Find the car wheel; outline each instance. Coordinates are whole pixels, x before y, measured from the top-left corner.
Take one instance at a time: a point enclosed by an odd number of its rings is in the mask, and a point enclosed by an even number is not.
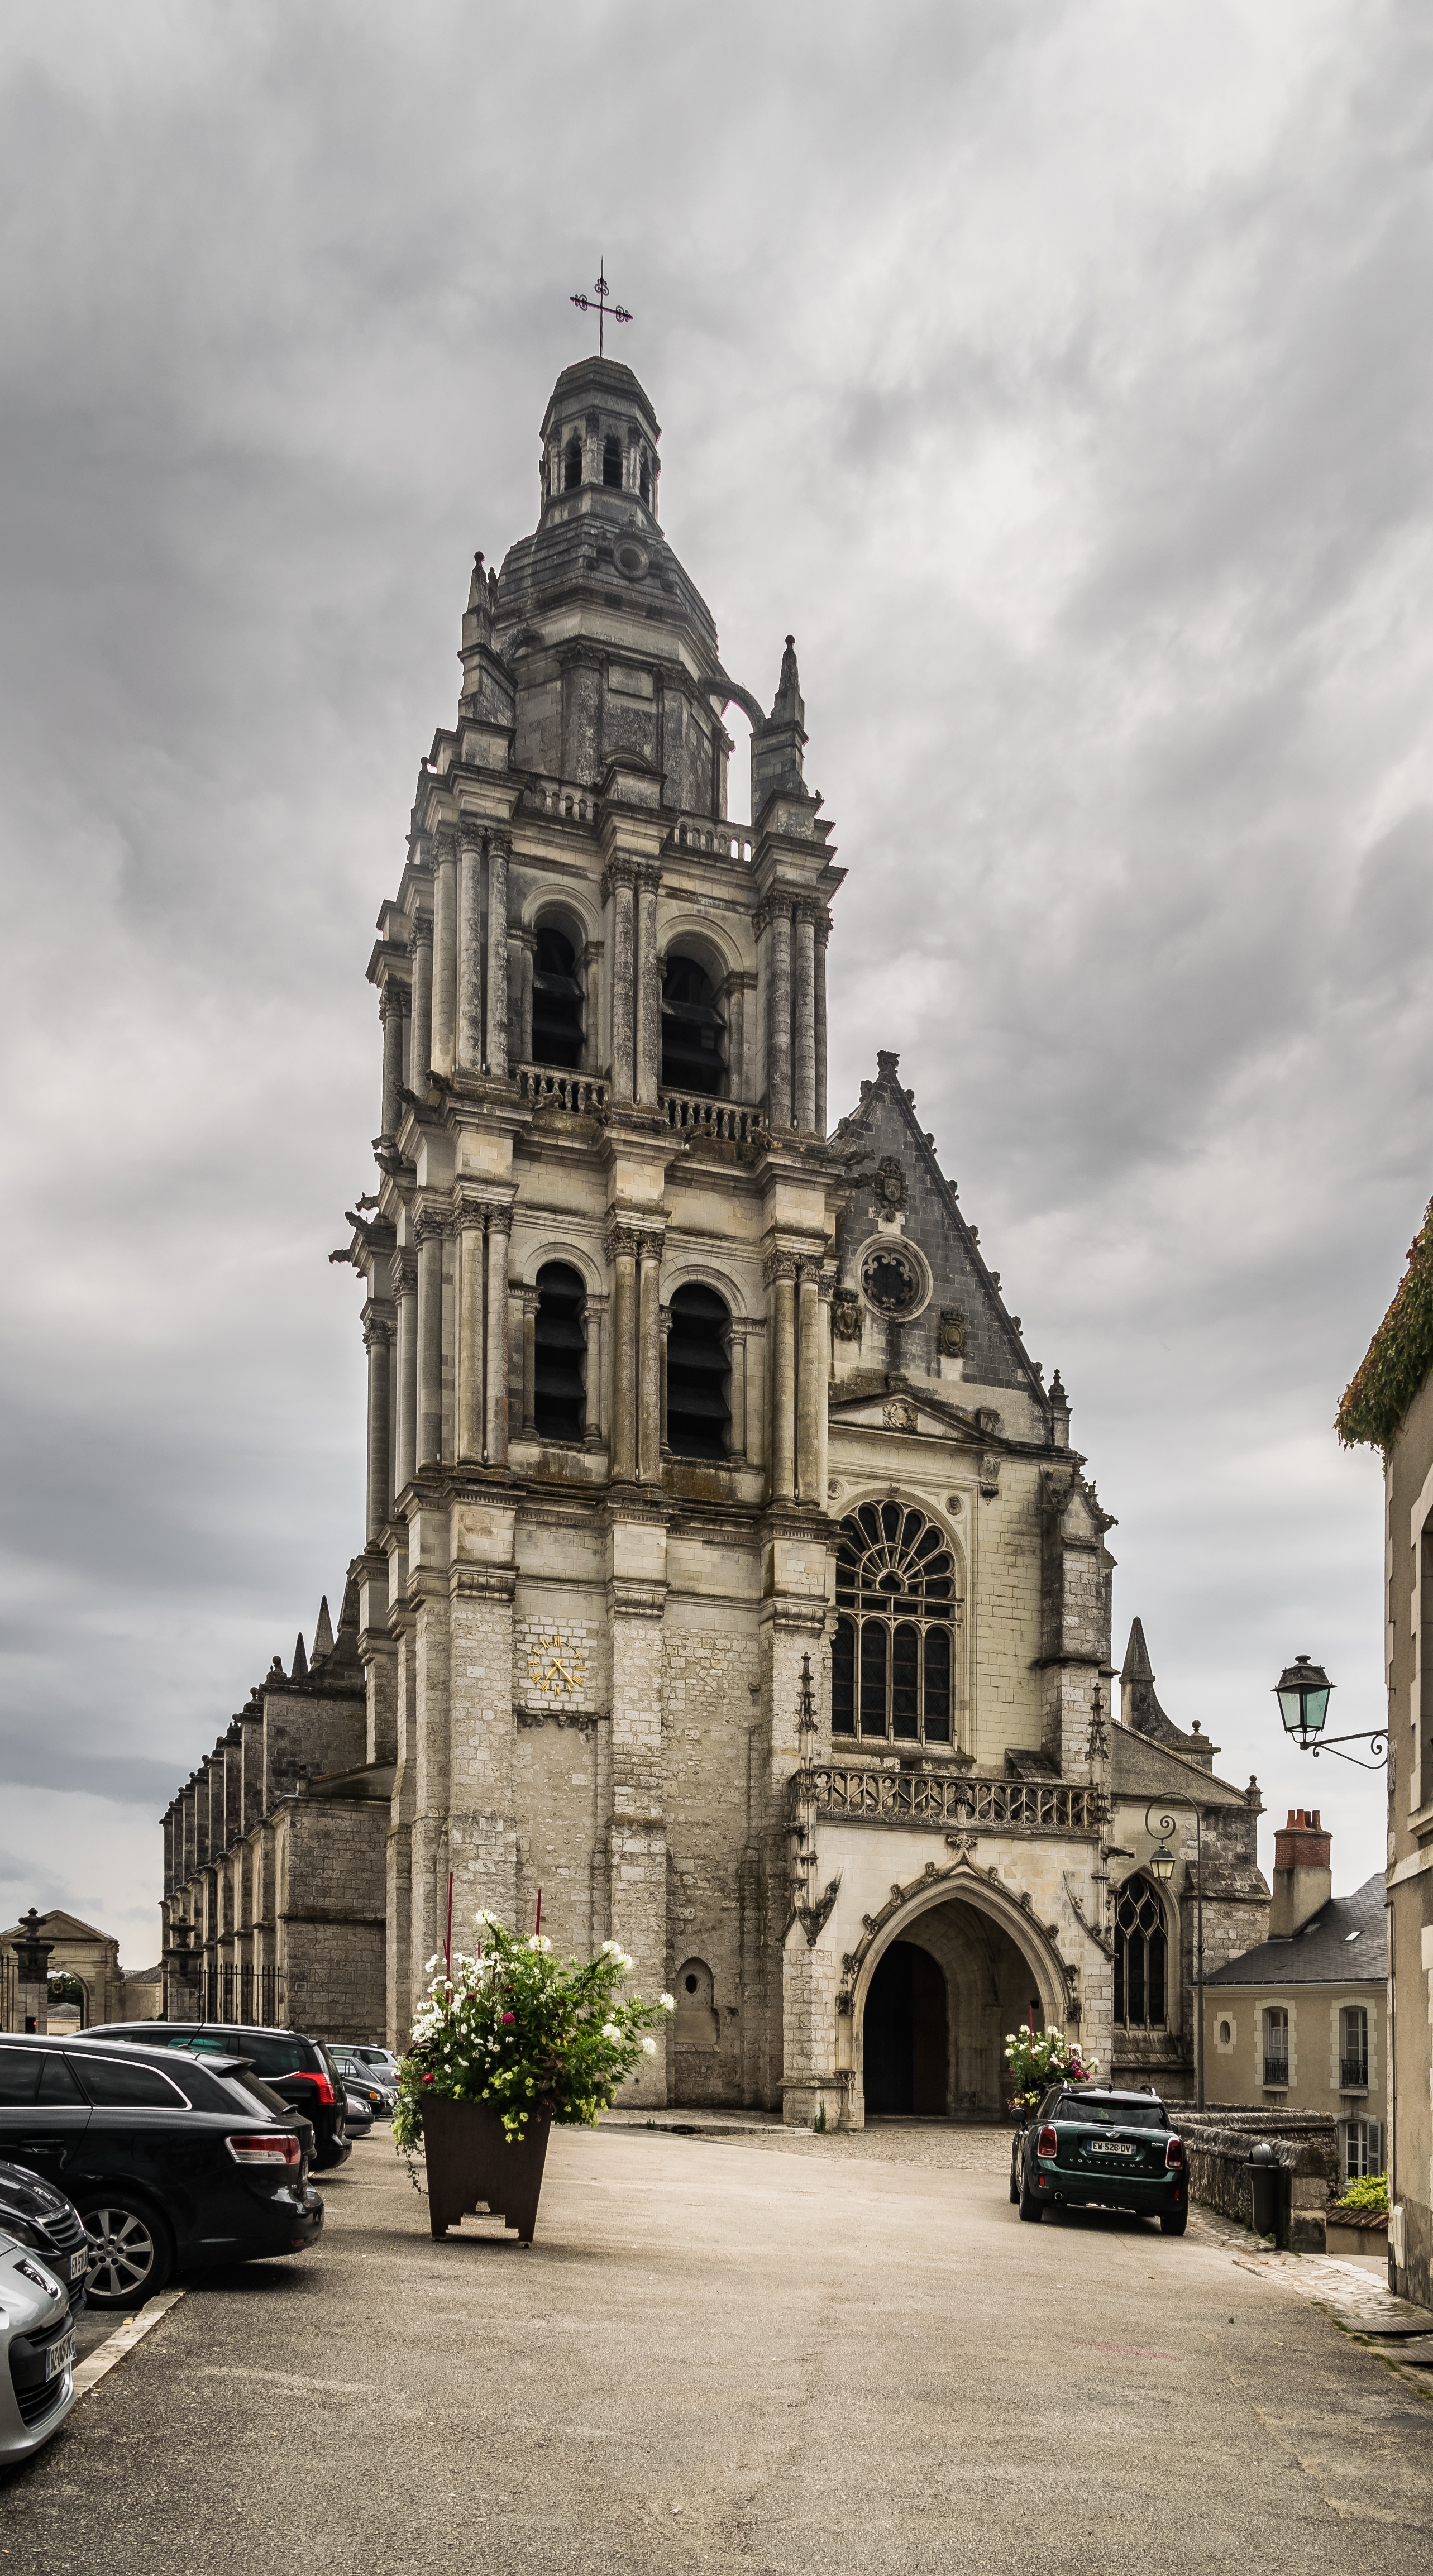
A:
[[[1018,2204],[1020,2197],[1020,2188],[1018,2164],[1018,2147],[1012,2154],[1009,2190],[1009,2198],[1012,2205]]]
[[[165,2287],[175,2264],[173,2242],[165,2223],[140,2200],[113,2193],[80,2206],[91,2251],[86,2303],[97,2308],[138,2307]]]
[[[1186,2232],[1188,2213],[1186,2207],[1177,2211],[1160,2214],[1159,2223],[1162,2234],[1169,2236],[1182,2236]]]
[[[1044,2216],[1044,2204],[1029,2188],[1022,2159],[1020,2171],[1020,2185],[1018,2199],[1019,2215],[1022,2222],[1039,2223]]]

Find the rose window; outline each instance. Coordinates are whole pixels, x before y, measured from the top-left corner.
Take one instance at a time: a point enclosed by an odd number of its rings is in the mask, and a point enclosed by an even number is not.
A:
[[[883,1245],[870,1251],[861,1265],[861,1287],[867,1301],[877,1313],[897,1318],[911,1312],[921,1304],[925,1282],[918,1266],[908,1253],[894,1246]]]

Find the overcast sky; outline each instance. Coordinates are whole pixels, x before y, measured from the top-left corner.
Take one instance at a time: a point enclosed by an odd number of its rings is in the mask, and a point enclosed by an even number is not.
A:
[[[814,781],[848,869],[832,945],[834,1119],[890,1044],[1037,1357],[1063,1371],[1118,1554],[1115,1656],[1141,1613],[1164,1705],[1212,1734],[1231,1779],[1257,1771],[1272,1811],[1319,1802],[1344,1888],[1381,1866],[1381,1781],[1280,1750],[1269,1688],[1296,1650],[1327,1659],[1346,1726],[1381,1716],[1381,1477],[1376,1457],[1339,1451],[1330,1425],[1433,1187],[1429,161],[1433,15],[1376,0],[949,0],[796,6],[195,5],[9,5],[1,20],[0,840],[7,876],[6,1540],[0,1918],[62,1902],[118,1934],[130,1967],[156,1957],[160,1810],[278,1650],[286,1660],[362,1539],[363,1374],[354,1277],[325,1259],[373,1169],[379,1030],[364,972],[378,902],[396,887],[418,758],[455,712],[459,623],[474,546],[496,561],[536,518],[538,431],[553,378],[592,338],[567,297],[605,270],[636,317],[619,339],[663,422],[665,529],[716,614],[726,668],[769,701],[787,629],[797,633]]]

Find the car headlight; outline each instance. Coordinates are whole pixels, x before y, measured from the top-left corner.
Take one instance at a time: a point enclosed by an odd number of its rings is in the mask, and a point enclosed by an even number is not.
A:
[[[34,2262],[27,2256],[21,2256],[14,2265],[15,2271],[31,2282],[47,2295],[56,2298],[64,2299],[66,2294],[58,2281],[40,2265]]]

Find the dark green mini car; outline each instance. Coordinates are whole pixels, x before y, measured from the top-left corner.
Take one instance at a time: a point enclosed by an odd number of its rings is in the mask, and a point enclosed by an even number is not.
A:
[[[1031,2122],[1016,2134],[1012,2155],[1010,2197],[1024,2221],[1039,2222],[1047,2206],[1097,2206],[1157,2217],[1163,2234],[1183,2235],[1188,2219],[1188,2175],[1183,2141],[1170,2125],[1165,2106],[1154,2095],[1083,2086],[1052,2088]]]

